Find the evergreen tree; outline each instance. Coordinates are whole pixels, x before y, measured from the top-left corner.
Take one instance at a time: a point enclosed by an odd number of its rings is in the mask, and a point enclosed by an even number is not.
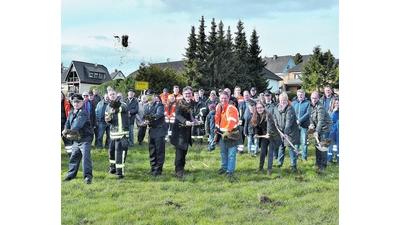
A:
[[[308,92],[316,90],[322,90],[327,84],[335,88],[339,88],[339,66],[338,62],[331,53],[330,51],[323,53],[319,45],[314,48],[313,53],[311,57],[308,62],[304,66],[302,72],[302,77],[300,78],[302,81],[302,88]]]
[[[185,48],[186,52],[183,56],[185,57],[184,61],[185,71],[185,75],[188,79],[188,83],[184,86],[188,85],[192,85],[197,77],[198,77],[198,73],[196,61],[197,61],[197,41],[195,31],[195,27],[193,26],[192,25],[190,34],[188,38],[188,48]]]
[[[208,71],[209,71],[207,59],[208,59],[207,54],[207,43],[205,31],[206,26],[205,25],[204,17],[203,15],[200,21],[199,31],[197,39],[196,54],[196,66],[198,71],[198,75],[201,76],[200,78],[198,77],[194,80],[189,85],[195,88],[198,86],[197,83],[198,79],[202,80],[202,78],[201,77],[207,75]]]
[[[246,34],[244,30],[244,26],[243,22],[239,19],[237,26],[237,32],[235,32],[235,37],[233,47],[233,66],[234,70],[231,74],[230,78],[227,82],[227,87],[231,88],[231,90],[235,86],[240,83],[243,88],[248,88],[252,85],[252,81],[249,75],[248,67],[249,59],[248,50],[248,46],[246,38]]]
[[[257,34],[256,30],[254,29],[251,35],[249,49],[249,59],[248,64],[249,72],[248,70],[249,77],[251,80],[251,86],[255,86],[258,90],[263,90],[267,89],[269,90],[273,87],[269,88],[268,89],[269,84],[269,80],[267,79],[263,73],[263,71],[266,65],[266,62],[262,59],[261,52],[262,52],[261,48],[258,43],[258,39],[259,37]]]

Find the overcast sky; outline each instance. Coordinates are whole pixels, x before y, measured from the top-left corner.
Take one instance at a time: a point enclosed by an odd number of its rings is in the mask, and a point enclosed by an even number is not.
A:
[[[250,0],[246,1],[232,0],[195,1],[191,0],[89,0],[84,1],[72,0],[61,0],[61,61],[65,66],[69,66],[72,60],[101,64],[107,67],[110,73],[117,69],[122,71],[126,76],[138,69],[141,61],[154,63],[181,60],[188,45],[187,40],[191,30],[191,26],[195,26],[197,35],[201,17],[204,16],[207,37],[213,17],[218,25],[221,20],[226,31],[229,25],[233,38],[239,20],[243,21],[248,43],[253,29],[257,31],[262,56],[306,54],[311,54],[315,46],[319,45],[323,51],[330,50],[335,57],[339,59],[339,0],[283,0],[279,1],[271,0]],[[129,35],[128,47],[123,47],[119,39],[113,36]]]

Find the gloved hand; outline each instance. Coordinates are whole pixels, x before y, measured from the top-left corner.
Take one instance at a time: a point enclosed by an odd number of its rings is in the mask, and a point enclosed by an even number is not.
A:
[[[229,133],[229,131],[226,131],[222,133],[222,138],[224,138],[225,139]]]
[[[219,128],[214,128],[213,133],[219,134],[217,133],[222,133]]]

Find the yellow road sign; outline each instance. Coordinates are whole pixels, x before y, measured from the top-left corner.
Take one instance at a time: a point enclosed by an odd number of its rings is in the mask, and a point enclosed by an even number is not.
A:
[[[138,90],[144,90],[148,89],[148,82],[142,81],[136,81],[135,84],[135,89]]]

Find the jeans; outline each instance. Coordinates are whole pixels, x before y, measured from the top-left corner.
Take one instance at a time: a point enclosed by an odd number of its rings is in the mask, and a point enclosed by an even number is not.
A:
[[[328,161],[332,161],[333,157],[333,145],[335,145],[337,146],[336,157],[336,162],[339,163],[339,129],[334,127],[333,128],[329,135],[329,139],[330,137],[332,141],[331,144],[328,149],[327,160]]]
[[[72,146],[72,153],[70,159],[69,165],[69,169],[67,173],[67,177],[72,179],[75,178],[78,172],[81,161],[82,161],[82,168],[85,180],[86,179],[92,179],[92,172],[91,151],[91,142],[77,142],[75,140]]]
[[[286,146],[284,146],[283,141],[282,143],[279,147],[278,154],[278,166],[282,166],[284,161],[285,151]],[[294,148],[291,146],[287,146],[289,150],[289,154],[291,161],[291,166],[297,166],[297,154],[298,153],[294,152]]]
[[[234,172],[236,161],[236,156],[237,146],[235,146],[228,148],[225,145],[223,138],[220,138],[219,142],[220,146],[221,162],[221,168],[228,172]]]
[[[130,124],[129,127],[129,146],[132,147],[134,146],[134,124]]]
[[[105,148],[109,149],[110,139],[110,130],[109,125],[105,122],[98,122],[97,132],[98,130],[97,136],[96,147],[101,148],[103,147],[103,139],[104,133],[106,133],[106,137]]]
[[[302,154],[302,158],[303,160],[307,160],[307,153],[308,149],[307,140],[307,134],[308,128],[304,128],[300,126],[299,125],[300,137],[300,145],[301,143],[303,153]],[[293,145],[297,148],[295,149],[299,149],[299,145]]]
[[[257,154],[258,152],[258,144],[259,140],[258,138],[254,138],[253,135],[249,135],[247,136],[248,140],[248,153],[250,153]]]
[[[327,151],[323,152],[319,151],[316,147],[316,163],[319,168],[321,168],[325,169],[327,165]],[[320,142],[324,140],[328,137],[329,133],[320,133],[319,136],[319,140]]]
[[[208,150],[214,150],[215,148],[216,142],[215,144],[214,139],[216,135],[216,134],[212,132],[209,134],[208,143],[209,143]]]

